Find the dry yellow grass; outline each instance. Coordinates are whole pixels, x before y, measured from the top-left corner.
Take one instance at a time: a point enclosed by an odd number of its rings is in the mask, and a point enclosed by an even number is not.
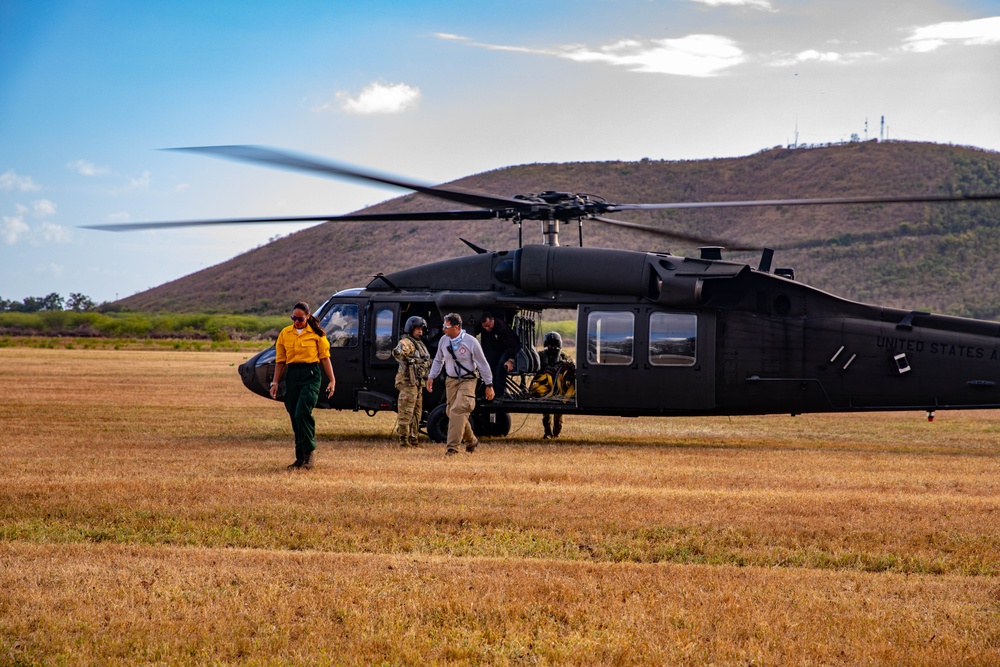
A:
[[[0,370],[7,381],[0,412],[0,664],[846,664],[1000,664],[1000,415],[994,412],[940,413],[932,424],[919,413],[694,419],[570,418],[558,444],[541,444],[539,417],[514,416],[514,436],[485,444],[475,455],[446,459],[440,446],[401,451],[390,436],[394,416],[320,412],[318,466],[310,472],[287,473],[293,450],[284,409],[243,390],[235,370],[246,353],[0,348]]]

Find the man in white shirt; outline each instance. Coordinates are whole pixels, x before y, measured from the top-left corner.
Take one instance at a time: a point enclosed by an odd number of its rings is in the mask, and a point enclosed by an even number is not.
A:
[[[486,385],[486,399],[492,401],[495,396],[492,371],[477,339],[463,330],[461,316],[456,313],[449,313],[444,318],[444,336],[439,340],[437,352],[432,364],[426,386],[428,392],[433,391],[433,381],[443,370],[446,376],[445,384],[448,418],[447,455],[458,454],[460,444],[465,443],[467,453],[473,453],[478,443],[468,420],[476,405],[475,393],[479,376]]]

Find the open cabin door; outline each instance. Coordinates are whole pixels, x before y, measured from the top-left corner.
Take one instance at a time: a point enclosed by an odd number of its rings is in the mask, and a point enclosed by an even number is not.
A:
[[[361,318],[367,299],[360,299],[345,297],[333,297],[319,314],[320,325],[326,332],[331,345],[331,362],[336,380],[336,390],[333,397],[328,401],[321,395],[320,402],[321,407],[333,407],[343,409],[354,409],[356,402],[355,398],[357,391],[363,388],[365,379],[360,331],[361,331]]]
[[[708,410],[715,406],[715,315],[711,312],[676,311],[652,306],[581,305],[578,312],[577,337],[577,403],[581,411],[621,410],[622,413],[662,414]]]

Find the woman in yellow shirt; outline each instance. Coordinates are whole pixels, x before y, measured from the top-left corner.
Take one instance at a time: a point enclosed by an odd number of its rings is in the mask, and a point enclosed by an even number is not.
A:
[[[330,343],[315,317],[311,314],[308,303],[300,302],[294,305],[291,317],[292,323],[280,332],[276,341],[276,361],[274,378],[270,386],[270,397],[277,399],[279,384],[285,376],[284,403],[291,420],[295,439],[296,461],[287,467],[293,469],[301,468],[310,469],[313,464],[313,453],[315,449],[315,420],[311,414],[317,403],[324,373],[328,381],[326,396],[331,397],[335,390],[335,379],[330,357]]]

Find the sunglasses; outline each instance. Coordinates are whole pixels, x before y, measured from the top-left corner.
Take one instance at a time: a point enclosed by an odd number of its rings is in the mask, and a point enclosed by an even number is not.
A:
[[[307,319],[306,317],[292,316],[291,315],[291,320],[295,322],[302,322],[306,320]]]

